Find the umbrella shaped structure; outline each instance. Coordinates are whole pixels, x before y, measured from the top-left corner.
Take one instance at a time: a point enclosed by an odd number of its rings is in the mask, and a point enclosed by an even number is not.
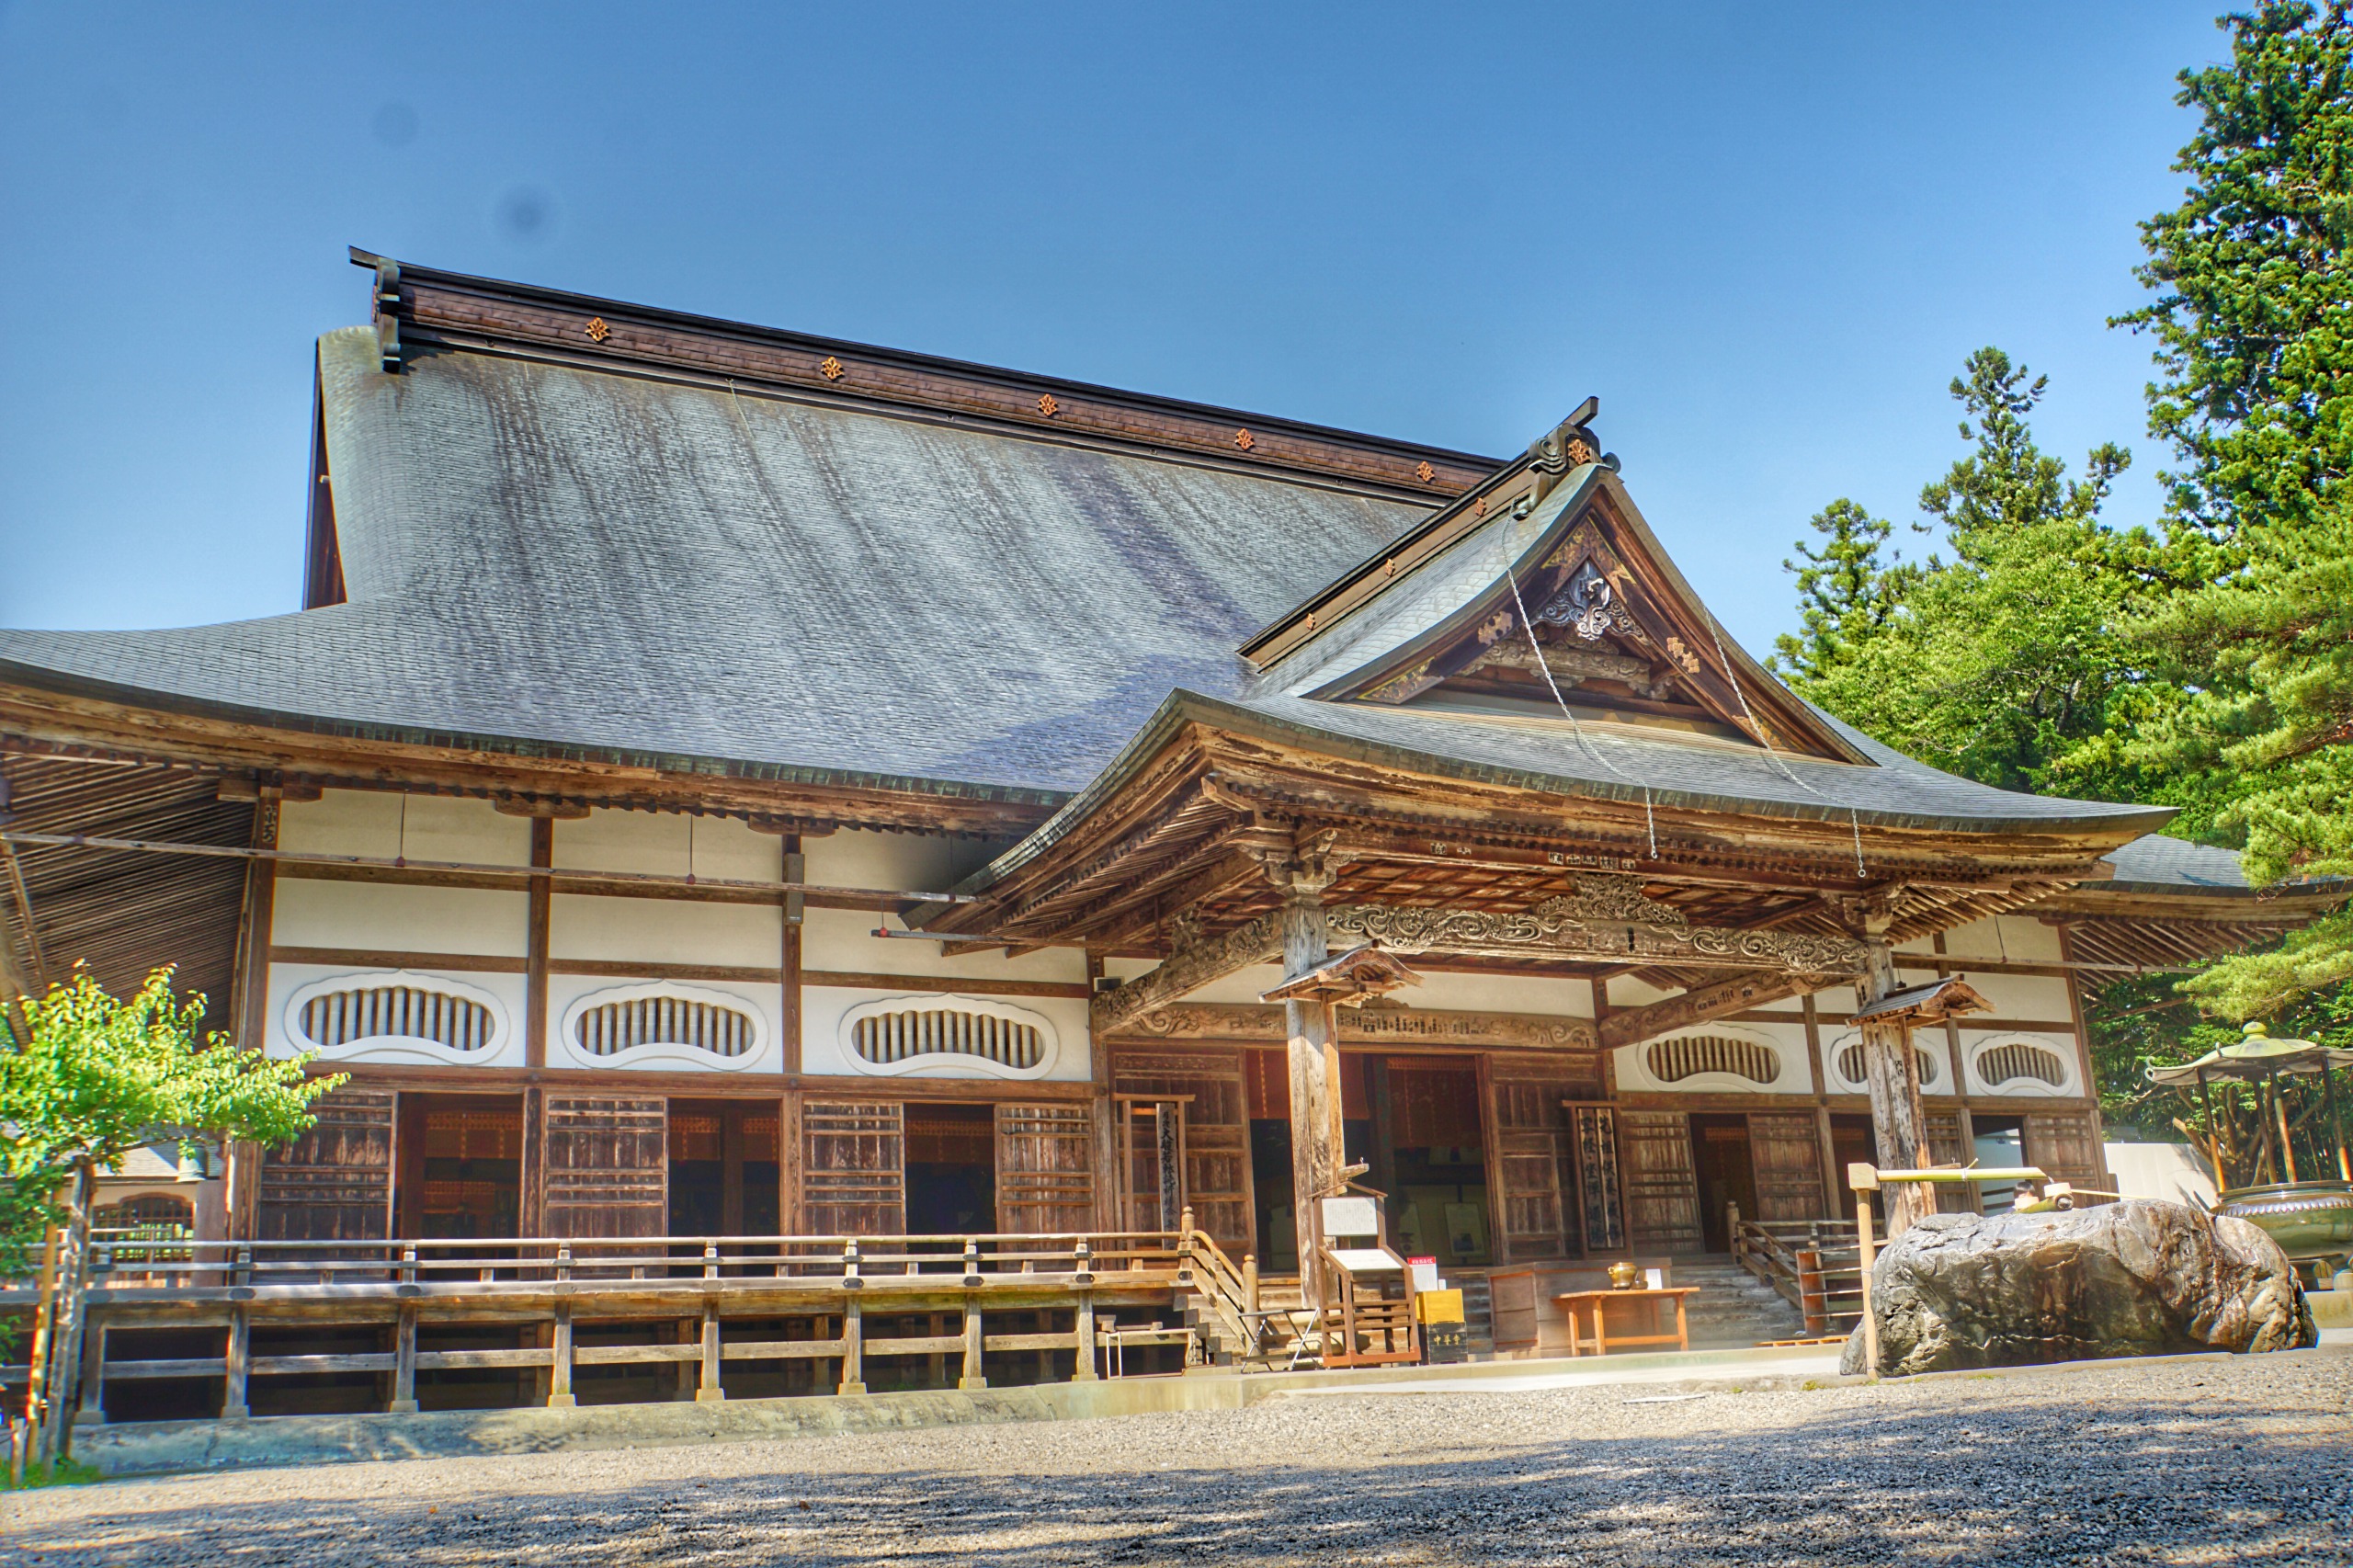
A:
[[[2220,1195],[2216,1210],[2251,1221],[2270,1233],[2293,1258],[2346,1259],[2353,1256],[2353,1151],[2349,1151],[2333,1073],[2353,1067],[2353,1051],[2309,1040],[2270,1038],[2264,1023],[2247,1022],[2242,1041],[2216,1049],[2189,1062],[2146,1070],[2151,1082],[2176,1086],[2196,1085],[2207,1109],[2209,1126],[2219,1128],[2211,1086],[2217,1081],[2245,1083],[2254,1087],[2257,1100],[2258,1176],[2267,1169],[2275,1178],[2267,1184],[2231,1187],[2217,1141],[2210,1146]],[[2336,1149],[2336,1179],[2300,1180],[2286,1103],[2277,1083],[2280,1076],[2318,1076]]]

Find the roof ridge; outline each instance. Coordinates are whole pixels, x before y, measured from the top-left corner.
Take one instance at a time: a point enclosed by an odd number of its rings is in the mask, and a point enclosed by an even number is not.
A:
[[[1214,456],[1246,470],[1290,471],[1344,478],[1386,494],[1439,506],[1469,491],[1504,465],[1505,460],[1264,414],[405,263],[352,247],[351,261],[375,270],[374,317],[384,369],[396,372],[415,348],[427,346],[511,353],[586,368],[685,369],[748,385],[767,384],[870,409],[923,408],[1039,434],[1051,432],[1157,451]]]

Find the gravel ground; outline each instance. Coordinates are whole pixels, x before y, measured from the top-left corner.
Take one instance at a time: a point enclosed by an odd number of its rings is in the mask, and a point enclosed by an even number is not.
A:
[[[1372,1564],[1843,1562],[2344,1564],[2353,1560],[2353,1355],[2324,1353],[2102,1366],[1799,1392],[1699,1394],[1644,1385],[1283,1399],[1240,1411],[704,1447],[335,1466],[127,1481],[0,1501],[0,1564],[562,1564],[568,1568],[631,1564]]]

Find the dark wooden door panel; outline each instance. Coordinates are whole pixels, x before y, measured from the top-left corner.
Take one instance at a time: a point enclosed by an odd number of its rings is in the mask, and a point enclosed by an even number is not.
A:
[[[1094,1124],[1090,1108],[1082,1105],[999,1105],[995,1108],[997,1228],[1015,1233],[1061,1233],[1091,1230],[1095,1215]]]
[[[1618,1251],[1628,1245],[1622,1172],[1620,1158],[1616,1107],[1607,1103],[1572,1103],[1564,1108],[1569,1117],[1571,1168],[1583,1246],[1586,1254]]]
[[[1971,1162],[1971,1152],[1961,1136],[1960,1115],[1950,1112],[1931,1112],[1925,1115],[1924,1125],[1931,1165],[1965,1165]],[[1979,1207],[1974,1188],[1964,1185],[1939,1185],[1931,1188],[1939,1212],[1976,1212]]]
[[[1115,1091],[1123,1095],[1190,1099],[1186,1106],[1182,1200],[1194,1208],[1196,1227],[1211,1235],[1234,1262],[1256,1249],[1247,1110],[1240,1051],[1120,1051],[1113,1060]]]
[[[1489,1060],[1487,1114],[1491,1125],[1489,1184],[1500,1242],[1498,1263],[1553,1260],[1574,1256],[1584,1250],[1572,1168],[1573,1142],[1567,1101],[1592,1094],[1596,1088],[1588,1074],[1571,1064],[1550,1059],[1521,1060],[1499,1055]]]
[[[1821,1165],[1821,1145],[1815,1117],[1808,1113],[1753,1112],[1748,1116],[1749,1147],[1757,1211],[1754,1218],[1764,1221],[1795,1221],[1823,1218],[1824,1190]]]
[[[569,1239],[660,1237],[667,1231],[666,1099],[549,1093],[545,1100],[545,1224],[548,1236]]]
[[[2113,1184],[2106,1177],[2104,1154],[2092,1116],[2088,1111],[2070,1110],[2029,1113],[2021,1117],[2021,1141],[2026,1163],[2041,1168],[2054,1180],[2094,1188],[2109,1188]]]
[[[391,1091],[344,1087],[314,1103],[315,1126],[286,1146],[266,1152],[259,1177],[256,1239],[267,1241],[376,1241],[389,1238],[392,1210],[395,1095]]]
[[[1703,1243],[1688,1116],[1682,1111],[1620,1110],[1620,1153],[1631,1244],[1639,1250],[1677,1252],[1699,1251]]]
[[[817,1235],[887,1235],[904,1233],[905,1226],[904,1134],[903,1108],[896,1104],[809,1101],[802,1114],[805,1153],[801,1184],[805,1231]]]

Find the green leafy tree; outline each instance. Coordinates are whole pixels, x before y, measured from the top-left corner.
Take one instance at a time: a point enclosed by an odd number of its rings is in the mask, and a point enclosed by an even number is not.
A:
[[[3,1240],[18,1269],[47,1224],[66,1217],[60,1202],[77,1172],[115,1165],[135,1150],[156,1142],[213,1143],[229,1138],[278,1144],[312,1126],[309,1105],[345,1078],[306,1076],[307,1057],[281,1060],[233,1048],[219,1033],[199,1043],[196,1030],[206,1006],[201,996],[176,1004],[169,968],[156,971],[136,994],[118,1000],[78,968],[71,982],[21,1002],[29,1038],[0,1054],[0,1218],[9,1225]]]
[[[2035,444],[2028,418],[2048,384],[1995,347],[1974,352],[1949,388],[1964,413],[1959,432],[1975,448],[1921,492],[1922,530],[1937,532],[1952,555],[1932,554],[1925,563],[1885,562],[1879,553],[1887,528],[1843,502],[1813,520],[1829,540],[1819,552],[1800,545],[1802,637],[1785,640],[1781,662],[1802,694],[1892,745],[1952,771],[2007,789],[2050,789],[2061,761],[2103,733],[2143,677],[2114,630],[2124,605],[2156,575],[2154,540],[2142,531],[2120,534],[2103,526],[2098,512],[2129,454],[2110,444],[2094,449],[2078,479]],[[2075,758],[2069,782],[2080,790],[2130,799],[2147,784],[2135,765],[2112,756],[2101,768]]]

